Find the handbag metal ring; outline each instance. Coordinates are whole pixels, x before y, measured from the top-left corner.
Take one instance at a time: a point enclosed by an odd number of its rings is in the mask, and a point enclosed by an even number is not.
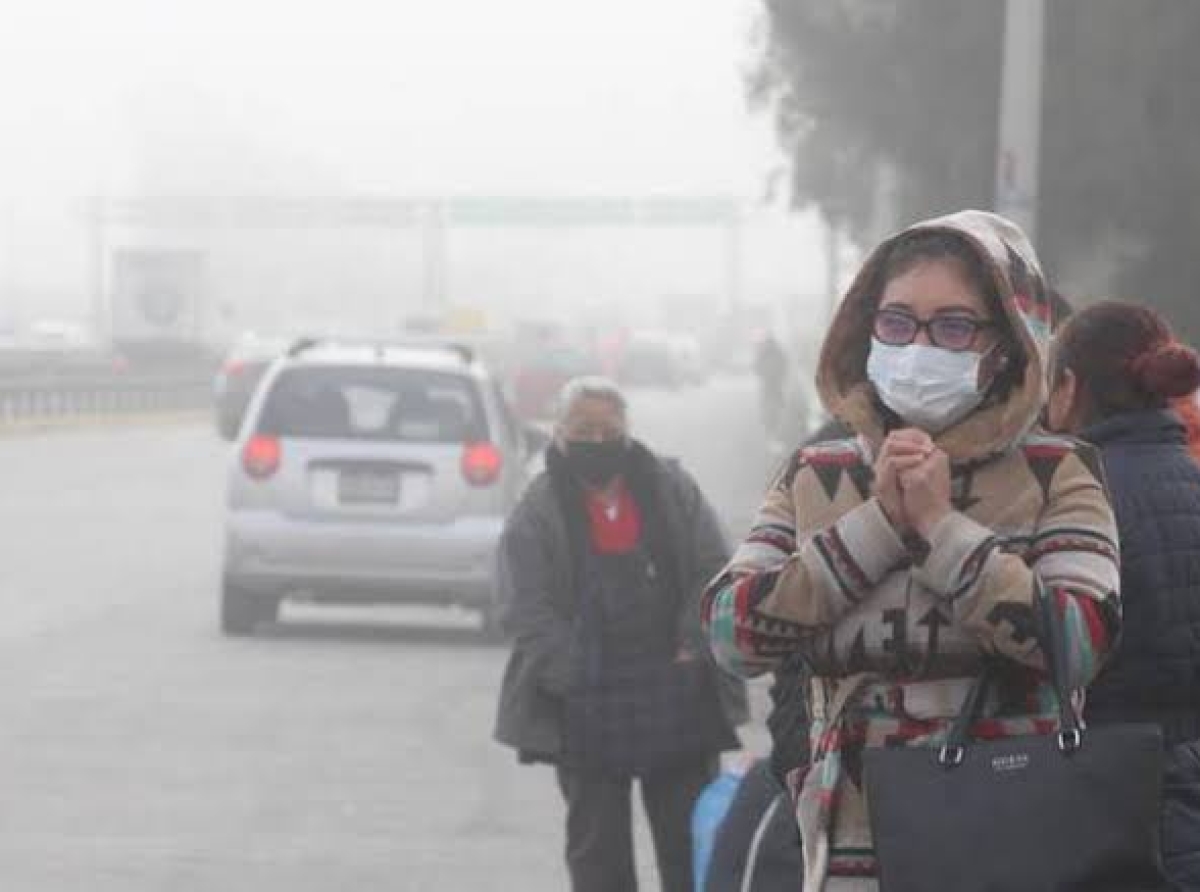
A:
[[[1082,745],[1082,732],[1077,727],[1072,729],[1061,731],[1058,736],[1058,748],[1065,754],[1070,754],[1080,749]]]
[[[951,768],[960,766],[963,762],[965,757],[965,749],[960,746],[955,746],[943,745],[940,750],[938,756],[938,763],[944,767]]]

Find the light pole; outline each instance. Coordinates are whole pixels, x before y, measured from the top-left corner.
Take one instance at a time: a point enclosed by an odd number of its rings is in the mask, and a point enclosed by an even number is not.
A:
[[[1003,63],[1001,83],[999,133],[996,162],[995,205],[997,212],[1017,222],[1032,241],[1036,238],[1043,71],[1045,0],[1006,0]]]
[[[111,342],[113,333],[112,329],[111,308],[108,297],[107,279],[108,269],[106,261],[106,200],[98,193],[87,201],[85,212],[88,245],[87,260],[87,272],[89,288],[90,312],[94,337],[101,343]]]
[[[743,299],[742,290],[743,246],[743,225],[740,216],[735,216],[726,223],[724,233],[724,284],[728,309],[736,313],[741,308]]]

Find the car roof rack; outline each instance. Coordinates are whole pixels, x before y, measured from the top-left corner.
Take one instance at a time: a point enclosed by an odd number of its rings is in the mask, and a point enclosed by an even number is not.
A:
[[[320,337],[304,336],[294,341],[287,351],[288,358],[294,358],[322,346],[337,346],[373,348],[381,358],[384,351],[391,349],[408,349],[433,350],[451,353],[459,358],[466,365],[474,364],[477,358],[476,351],[469,345],[455,340],[436,337],[369,338],[351,337]]]
[[[287,348],[286,355],[290,358],[298,356],[314,348],[322,343],[322,339],[314,337],[305,336],[297,339]]]

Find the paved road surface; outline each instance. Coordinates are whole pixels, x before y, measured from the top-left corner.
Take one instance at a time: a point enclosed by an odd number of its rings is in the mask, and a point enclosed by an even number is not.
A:
[[[288,607],[282,625],[253,640],[224,640],[215,627],[224,449],[205,427],[16,436],[0,441],[0,527],[6,535],[0,586],[0,888],[8,892],[102,892],[448,890],[491,888],[543,892],[567,888],[561,863],[561,805],[547,769],[522,769],[488,738],[504,650],[477,641],[474,616],[438,611],[321,611]],[[766,475],[750,381],[723,381],[704,391],[640,395],[634,405],[634,423],[650,444],[685,458],[740,535]]]

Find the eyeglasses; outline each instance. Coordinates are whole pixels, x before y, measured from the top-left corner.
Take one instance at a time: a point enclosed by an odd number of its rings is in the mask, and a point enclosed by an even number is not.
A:
[[[957,314],[937,315],[927,320],[921,320],[909,312],[896,309],[883,309],[876,312],[874,319],[873,334],[880,342],[892,346],[904,346],[913,343],[922,329],[927,330],[932,345],[948,350],[958,352],[967,350],[973,347],[980,332],[995,325],[992,321],[976,319],[972,316]]]

